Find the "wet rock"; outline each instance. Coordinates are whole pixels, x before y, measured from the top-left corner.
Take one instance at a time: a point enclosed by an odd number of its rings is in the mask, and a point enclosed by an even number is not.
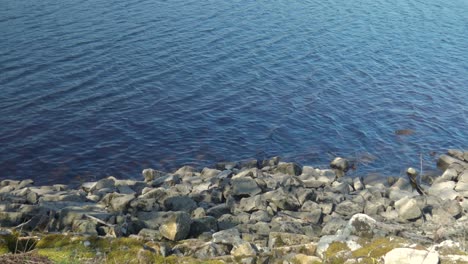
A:
[[[184,239],[189,235],[191,223],[191,219],[189,214],[185,212],[173,212],[169,216],[162,224],[159,228],[161,235],[168,239],[172,241],[178,241]]]
[[[292,163],[280,162],[277,166],[275,172],[276,173],[281,173],[289,175],[297,176],[301,174],[302,172],[302,168],[296,163]]]
[[[406,197],[395,202],[395,207],[401,220],[413,220],[418,218],[422,216],[422,212],[420,209],[416,200]]]
[[[439,254],[436,252],[430,252],[425,250],[421,250],[409,248],[395,248],[386,254],[383,259],[386,264],[413,264],[417,263],[426,264],[439,264]]]

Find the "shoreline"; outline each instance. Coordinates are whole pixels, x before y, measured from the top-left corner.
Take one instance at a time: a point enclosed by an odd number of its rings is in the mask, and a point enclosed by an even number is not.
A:
[[[4,180],[0,182],[0,255],[0,261],[11,253],[32,251],[55,262],[94,261],[112,263],[153,263],[204,262],[208,260],[218,263],[373,263],[403,263],[411,256],[421,257],[430,263],[468,263],[468,151],[451,150],[440,156],[436,165],[444,172],[434,177],[417,177],[417,171],[407,170],[416,176],[416,182],[409,177],[385,177],[379,176],[351,177],[346,174],[352,166],[347,159],[337,158],[331,162],[329,169],[319,169],[290,162],[282,162],[276,157],[261,162],[254,160],[241,163],[225,162],[200,171],[190,166],[183,166],[172,174],[152,169],[143,170],[141,180],[127,180],[108,177],[95,182],[86,182],[75,188],[61,184],[35,186],[32,180]],[[413,188],[422,186],[422,196]]]

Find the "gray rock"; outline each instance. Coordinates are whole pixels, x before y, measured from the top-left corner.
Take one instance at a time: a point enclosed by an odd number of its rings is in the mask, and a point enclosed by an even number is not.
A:
[[[350,164],[348,160],[340,157],[336,157],[330,164],[330,167],[333,169],[340,170],[338,171],[346,172],[349,170],[350,166]]]
[[[460,217],[463,211],[463,209],[459,202],[456,200],[446,200],[442,202],[442,208],[451,216],[455,218],[456,218]]]
[[[145,182],[150,182],[155,180],[155,179],[166,175],[167,174],[161,171],[156,170],[149,168],[148,169],[144,169],[142,172],[142,176],[143,176]]]
[[[242,212],[251,212],[261,210],[266,210],[267,206],[267,201],[260,195],[255,195],[257,196],[242,198],[239,203],[239,204],[236,209]]]
[[[239,167],[243,169],[250,168],[259,168],[259,161],[256,159],[248,159],[250,160],[246,160],[239,163]]]
[[[337,205],[335,211],[337,213],[341,215],[349,217],[355,214],[362,213],[364,208],[364,205],[362,204],[355,203],[351,201],[347,200],[345,200]]]
[[[218,204],[220,205],[216,205],[208,209],[206,212],[207,215],[212,216],[216,218],[218,218],[225,214],[229,214],[230,212],[230,207],[225,204]]]
[[[256,247],[250,243],[248,242],[244,242],[242,243],[237,245],[232,248],[231,253],[232,257],[243,258],[251,256],[256,256],[258,251]]]
[[[413,220],[418,218],[422,216],[422,212],[419,207],[417,201],[408,197],[405,197],[395,202],[395,207],[401,220]]]
[[[300,245],[307,244],[313,242],[312,238],[308,236],[299,234],[295,234],[280,232],[272,232],[269,234],[268,241],[268,246],[271,248],[282,247],[287,246]]]
[[[194,167],[186,165],[178,169],[174,174],[178,175],[183,178],[195,176],[195,175],[198,171]]]
[[[439,168],[444,171],[452,164],[454,163],[458,163],[463,164],[464,162],[456,158],[443,154],[445,155],[441,155],[438,160],[437,163],[438,168]]]
[[[159,211],[160,207],[159,206],[156,202],[156,199],[154,198],[137,198],[131,201],[129,206],[135,210],[133,211],[143,211],[147,212],[154,211]]]
[[[323,227],[321,231],[321,235],[335,235],[337,231],[341,229],[346,226],[347,222],[341,218],[339,217],[335,217],[331,219],[323,226]]]
[[[229,214],[224,214],[218,218],[218,226],[219,230],[227,230],[235,227],[241,223],[240,218],[239,220],[236,216]]]
[[[425,250],[421,250],[409,248],[395,248],[388,252],[383,258],[384,262],[387,264],[412,264],[416,263],[427,264],[439,264],[439,254],[435,251],[430,252]]]
[[[235,246],[242,244],[243,242],[240,236],[239,230],[235,228],[231,228],[231,229],[224,230],[217,232],[212,235],[212,242],[215,243],[225,244]]]
[[[275,172],[276,173],[281,173],[289,175],[297,176],[301,174],[302,172],[302,168],[296,163],[292,163],[280,162],[277,166]]]
[[[255,180],[249,177],[245,177],[241,178],[231,179],[232,193],[233,194],[231,195],[244,197],[249,196],[254,196],[260,193],[261,193],[261,189],[258,186]]]
[[[115,177],[111,176],[106,178],[105,178],[98,181],[96,183],[94,186],[95,187],[91,189],[91,192],[100,191],[98,190],[105,189],[110,189],[114,190],[115,188],[115,181],[116,181]]]
[[[135,195],[133,194],[124,194],[114,193],[110,193],[103,197],[103,198],[100,203],[104,204],[108,207],[110,211],[115,212],[125,212],[128,208],[130,206],[130,202],[134,199],[135,199]]]
[[[164,205],[167,210],[174,211],[184,211],[188,213],[190,213],[197,208],[197,206],[196,202],[192,199],[186,196],[174,196],[168,198],[164,200]]]
[[[299,187],[301,188],[295,188],[294,190],[295,196],[296,194],[297,199],[301,205],[308,201],[315,201],[316,199],[316,194],[313,190],[305,188]]]
[[[454,190],[456,183],[453,181],[446,181],[448,182],[444,182],[434,183],[427,191],[428,194],[434,196],[439,197],[444,200],[452,200],[459,196],[460,194]]]
[[[81,234],[93,235],[97,236],[98,235],[96,223],[92,221],[88,220],[75,220],[74,222],[73,220],[72,230],[73,232]]]
[[[270,222],[272,218],[268,213],[266,210],[259,210],[261,211],[256,211],[252,213],[251,213],[250,217],[250,221],[255,223],[260,222]]]
[[[286,192],[283,188],[268,192],[264,194],[265,199],[270,202],[270,205],[273,204],[278,208],[282,210],[289,210],[293,211],[299,209],[301,205],[297,198],[292,194],[288,192]]]
[[[146,228],[144,228],[139,231],[138,236],[142,237],[145,239],[149,240],[160,241],[163,237],[159,231],[159,230],[150,229]]]
[[[361,178],[359,177],[357,177],[353,179],[353,186],[354,190],[358,191],[363,190],[365,186]]]
[[[449,149],[447,152],[448,155],[459,160],[463,161],[464,159],[464,152],[460,150],[454,149]]]
[[[200,175],[202,179],[206,180],[209,179],[216,177],[217,175],[221,173],[221,171],[216,169],[213,169],[205,167],[202,171]]]
[[[24,222],[24,214],[20,212],[0,212],[0,226],[3,227],[11,227],[16,226]]]
[[[192,223],[190,229],[190,237],[197,237],[203,233],[208,232],[214,233],[214,232],[218,231],[218,226],[217,221],[214,217],[208,216],[207,217],[197,218],[192,220]]]
[[[191,219],[189,214],[185,212],[172,212],[169,216],[161,225],[159,228],[161,235],[168,239],[172,241],[179,241],[186,238],[189,234],[191,225]]]

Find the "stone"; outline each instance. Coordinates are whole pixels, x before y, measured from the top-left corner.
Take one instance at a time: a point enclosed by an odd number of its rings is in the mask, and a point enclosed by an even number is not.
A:
[[[395,207],[398,212],[399,217],[403,220],[413,220],[418,218],[422,216],[422,212],[420,209],[416,200],[408,197],[405,197],[395,202]]]
[[[374,235],[374,232],[377,232],[376,227],[377,221],[367,215],[363,214],[356,214],[348,221],[346,225],[343,229],[342,231],[342,235],[347,236],[353,235],[361,238],[365,238],[372,239]]]
[[[460,150],[454,149],[448,149],[447,152],[448,155],[459,160],[463,161],[464,159],[464,152]]]
[[[213,233],[218,231],[218,228],[217,219],[213,217],[209,216],[206,217],[198,218],[192,220],[192,223],[190,229],[190,237],[197,237],[202,234],[206,232],[210,232]]]
[[[337,231],[341,229],[346,226],[347,222],[341,218],[339,217],[334,217],[326,223],[323,227],[321,231],[321,235],[335,235]]]
[[[268,239],[268,247],[272,248],[279,247],[297,245],[307,244],[313,242],[312,238],[306,235],[296,234],[281,232],[270,232]]]
[[[442,170],[445,171],[451,164],[455,163],[459,163],[463,164],[464,162],[456,158],[452,157],[444,154],[440,156],[437,162],[437,167]]]
[[[293,163],[279,162],[275,171],[275,173],[281,173],[289,175],[297,176],[301,174],[302,172],[302,168],[297,163]]]
[[[96,183],[98,182],[86,182],[81,185],[81,189],[82,189],[87,192],[91,192],[91,190],[95,189]]]
[[[384,255],[384,259],[385,264],[439,264],[439,254],[434,251],[430,252],[430,251],[414,249],[410,248],[395,248]]]
[[[173,196],[164,200],[164,205],[167,210],[174,211],[186,211],[184,212],[190,213],[197,208],[197,204],[194,200],[189,197],[185,196]]]
[[[248,159],[250,160],[245,160],[240,162],[239,165],[239,167],[243,169],[250,168],[259,168],[259,161],[256,159]]]
[[[350,166],[350,164],[348,160],[340,157],[336,157],[330,164],[330,167],[333,169],[340,170],[338,171],[346,172],[349,170]]]
[[[105,178],[98,181],[96,183],[94,186],[95,187],[91,189],[92,192],[101,190],[102,189],[111,189],[111,190],[115,189],[115,183],[116,179],[114,177],[110,176],[110,177]]]
[[[93,235],[97,236],[98,235],[96,223],[92,221],[88,220],[75,220],[74,222],[73,220],[72,230],[73,232],[81,234]]]
[[[278,208],[282,210],[288,210],[293,211],[299,209],[301,205],[297,198],[296,198],[290,193],[282,189],[276,189],[278,190],[271,191],[264,194],[265,199],[270,202],[270,205],[273,204]]]
[[[24,214],[20,212],[0,212],[0,226],[3,227],[11,227],[16,226],[22,223],[23,221]]]
[[[355,191],[359,191],[364,189],[364,184],[361,178],[359,177],[357,177],[353,179],[353,187]]]
[[[161,171],[156,170],[149,168],[148,169],[144,169],[142,172],[142,176],[143,176],[145,182],[150,182],[156,179],[157,178],[161,177],[166,175],[167,174]]]
[[[301,264],[315,264],[322,263],[322,261],[319,257],[306,255],[304,254],[297,254],[292,258],[292,262],[294,263]]]
[[[197,171],[194,167],[186,165],[178,169],[174,174],[178,175],[183,178],[195,176],[195,175],[197,172]]]
[[[428,194],[434,196],[439,197],[444,200],[452,200],[459,196],[460,194],[454,190],[456,183],[453,181],[448,181],[444,182],[434,183],[427,191]]]
[[[267,205],[267,201],[260,195],[255,195],[257,196],[250,197],[246,197],[241,199],[236,209],[243,212],[252,212],[260,210],[266,210]]]
[[[214,233],[212,236],[212,242],[215,243],[225,244],[235,246],[237,246],[243,243],[243,241],[240,236],[239,230],[235,228],[224,230]]]
[[[131,201],[129,206],[135,210],[137,211],[141,211],[150,212],[154,210],[154,211],[158,211],[159,210],[159,206],[156,202],[156,198],[140,198],[140,197]]]
[[[161,240],[163,237],[159,231],[159,230],[150,229],[146,228],[144,228],[139,231],[138,236],[144,238],[148,240],[152,240],[157,241]]]
[[[463,211],[463,209],[459,202],[456,200],[446,200],[442,202],[442,208],[451,216],[455,218],[456,218],[460,217]]]
[[[206,180],[209,179],[213,178],[220,174],[221,172],[220,170],[208,168],[206,166],[202,171],[200,175],[202,179]]]
[[[186,238],[189,234],[191,225],[191,219],[189,214],[185,212],[175,212],[171,213],[169,218],[165,220],[159,228],[161,235],[168,239],[172,241],[179,241]]]
[[[244,242],[234,246],[231,252],[231,255],[234,257],[241,257],[256,256],[257,254],[257,250],[255,246],[248,242]]]
[[[135,195],[133,194],[120,194],[114,193],[108,204],[111,210],[111,211],[118,212],[125,212],[129,206],[131,202],[131,201],[135,199]]]
[[[258,186],[255,180],[249,177],[245,177],[241,178],[231,179],[232,193],[233,194],[231,195],[244,197],[249,196],[254,196],[260,193],[261,193],[261,189]]]
[[[272,218],[268,213],[266,210],[259,210],[261,211],[256,211],[250,214],[250,219],[251,221],[256,223],[259,222],[270,222]]]
[[[337,205],[335,211],[337,213],[341,215],[346,216],[348,217],[358,213],[362,213],[364,208],[364,206],[363,204],[355,203],[351,201],[347,200],[345,200]]]
[[[230,207],[225,204],[220,204],[212,207],[207,210],[206,211],[206,215],[212,216],[216,218],[220,218],[222,215],[231,213],[230,212]]]

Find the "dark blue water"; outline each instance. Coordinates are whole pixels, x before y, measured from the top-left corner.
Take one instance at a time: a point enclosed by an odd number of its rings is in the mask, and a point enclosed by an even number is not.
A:
[[[433,154],[452,148],[468,148],[468,2],[464,0],[363,0],[255,1],[131,0],[123,1],[101,0],[20,0],[0,0],[0,178],[32,178],[41,183],[76,182],[108,176],[139,178],[142,169],[148,167],[169,170],[184,164],[211,165],[218,161],[269,157],[275,155],[307,165],[325,165],[336,155],[359,159],[357,174],[376,172],[384,175],[399,174],[408,166],[420,166],[420,156],[426,169],[433,167]],[[412,129],[413,135],[395,135],[398,129]]]

